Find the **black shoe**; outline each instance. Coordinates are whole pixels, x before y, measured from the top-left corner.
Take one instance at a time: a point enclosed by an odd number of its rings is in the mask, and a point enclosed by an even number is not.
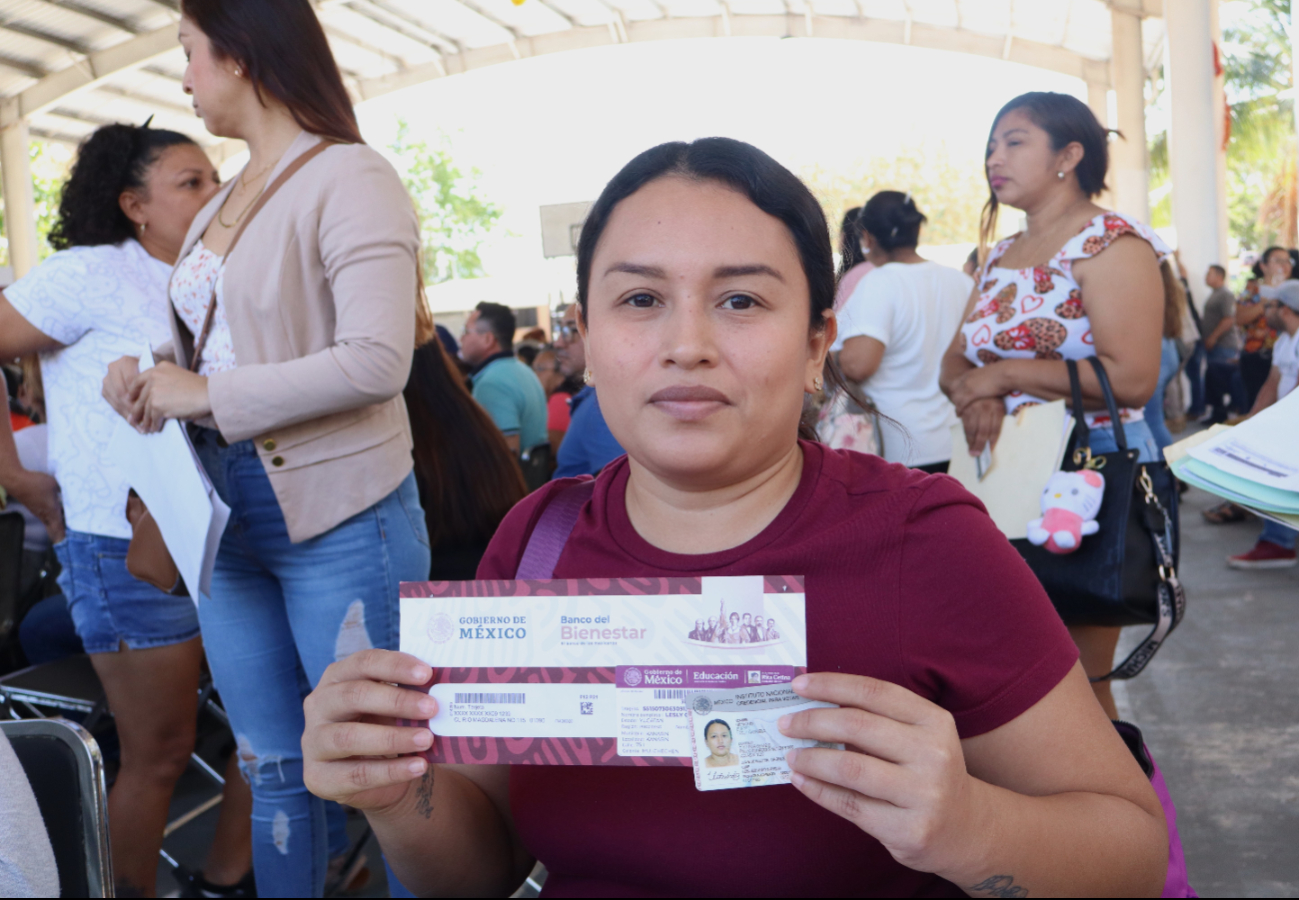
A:
[[[201,872],[190,873],[179,870],[175,873],[182,886],[179,895],[183,898],[257,898],[254,875],[251,870],[238,883],[231,885],[215,885],[205,879]]]

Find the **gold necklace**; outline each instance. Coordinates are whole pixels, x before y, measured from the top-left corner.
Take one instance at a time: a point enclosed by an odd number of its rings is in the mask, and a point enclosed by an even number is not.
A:
[[[218,222],[224,227],[228,229],[236,227],[244,216],[259,199],[265,191],[265,184],[248,205],[237,215],[232,223],[227,223],[221,215],[225,207],[224,202],[218,212]],[[253,179],[254,182],[265,176],[278,162],[278,158],[258,173]],[[245,169],[238,179],[238,184],[247,190],[249,186],[246,176],[247,170]]]
[[[258,173],[252,180],[256,181],[260,179],[269,172],[269,170],[278,162],[278,158]],[[245,189],[247,189],[249,183],[246,177],[247,169],[245,169],[241,174],[239,180]]]
[[[265,190],[265,185],[263,188],[235,218],[233,222],[227,223],[222,216],[225,207],[225,203],[219,208],[217,218],[219,223],[224,227],[228,229],[236,227],[244,216],[261,197]],[[229,197],[226,198],[228,203]]]

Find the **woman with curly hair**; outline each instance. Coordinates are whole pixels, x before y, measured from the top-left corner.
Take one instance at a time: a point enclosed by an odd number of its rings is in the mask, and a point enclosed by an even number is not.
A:
[[[63,194],[50,242],[58,251],[0,295],[0,358],[40,354],[49,424],[49,463],[61,489],[65,534],[53,533],[62,572],[59,580],[80,637],[103,684],[121,741],[121,768],[109,797],[109,821],[118,895],[153,896],[157,861],[173,788],[193,752],[202,649],[195,606],[188,597],[168,595],[128,574],[124,560],[132,531],[125,515],[128,481],[103,455],[117,416],[100,395],[102,377],[110,362],[147,344],[155,347],[169,340],[166,285],[192,218],[220,186],[214,166],[192,139],[174,132],[117,124],[100,127],[82,145]],[[246,847],[227,873],[209,860],[208,877],[238,881],[246,870],[250,854]]]

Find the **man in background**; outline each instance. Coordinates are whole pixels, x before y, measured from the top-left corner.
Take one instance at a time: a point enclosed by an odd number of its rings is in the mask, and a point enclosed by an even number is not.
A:
[[[556,478],[576,476],[586,474],[595,475],[607,464],[625,452],[610,432],[600,409],[595,387],[587,384],[571,398],[570,405],[571,417],[568,430],[558,452]],[[585,347],[577,328],[578,304],[572,304],[564,311],[555,339],[556,355],[561,372],[567,378],[583,378],[586,371]]]
[[[1207,354],[1207,367],[1205,379],[1206,404],[1213,406],[1207,424],[1218,424],[1226,421],[1230,413],[1241,414],[1246,410],[1245,391],[1239,368],[1241,337],[1236,324],[1236,297],[1226,285],[1226,269],[1214,263],[1207,271],[1204,281],[1211,291],[1205,302],[1201,320],[1204,346]]]
[[[469,365],[473,397],[487,412],[504,435],[511,450],[517,454],[547,442],[547,416],[545,392],[532,369],[514,357],[512,342],[517,322],[512,311],[501,304],[482,302],[469,314],[460,345],[460,358]]]
[[[1296,389],[1299,384],[1299,280],[1288,280],[1275,287],[1265,286],[1260,287],[1267,324],[1277,332],[1278,337],[1272,349],[1272,366],[1250,413],[1255,414],[1270,406]],[[1237,569],[1291,568],[1296,565],[1296,541],[1299,531],[1267,519],[1256,545],[1248,552],[1228,557],[1227,564]]]

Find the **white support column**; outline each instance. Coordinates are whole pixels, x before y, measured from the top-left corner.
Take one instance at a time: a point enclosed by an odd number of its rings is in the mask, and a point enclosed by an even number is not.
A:
[[[0,131],[0,177],[2,181],[5,206],[5,229],[10,263],[14,270],[14,278],[20,278],[36,265],[38,254],[34,202],[29,154],[29,133],[26,120],[22,119]]]
[[[1117,121],[1113,125],[1124,135],[1111,143],[1111,185],[1115,199],[1115,209],[1149,223],[1148,153],[1145,126],[1145,68],[1140,15],[1123,9],[1112,8],[1112,79],[1115,87]]]
[[[1168,36],[1168,78],[1171,116],[1169,138],[1173,217],[1181,259],[1186,267],[1193,292],[1202,300],[1206,291],[1197,289],[1209,264],[1226,264],[1228,224],[1225,170],[1225,100],[1220,79],[1215,75],[1213,46],[1219,38],[1217,0],[1179,0],[1164,4]]]
[[[1103,127],[1112,127],[1109,122],[1108,105],[1108,86],[1104,84],[1087,83],[1087,104]]]
[[[1115,126],[1109,121],[1109,86],[1100,83],[1088,82],[1087,87],[1087,104],[1103,128],[1111,128]],[[1094,200],[1103,207],[1110,209],[1117,208],[1114,189],[1114,179],[1112,174],[1108,181],[1109,188]]]

